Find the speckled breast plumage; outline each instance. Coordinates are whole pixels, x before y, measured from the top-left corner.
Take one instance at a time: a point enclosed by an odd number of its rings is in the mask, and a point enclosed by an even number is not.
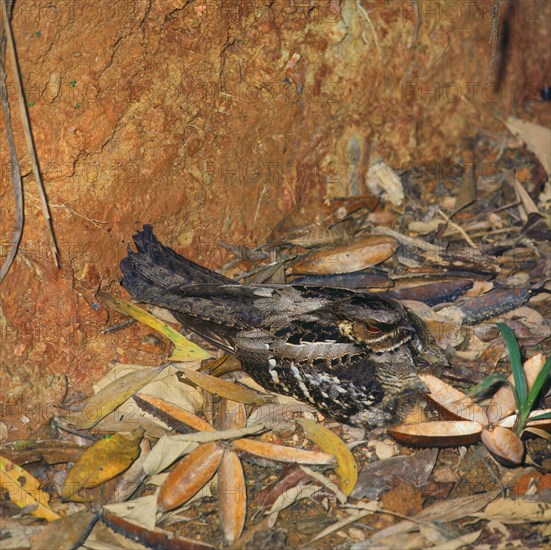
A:
[[[443,354],[437,350],[421,321],[396,301],[370,293],[331,288],[284,285],[240,285],[185,258],[158,242],[148,225],[134,236],[137,252],[130,252],[121,263],[123,284],[135,299],[170,309],[181,323],[215,345],[237,356],[246,372],[266,390],[294,397],[315,407],[324,414],[346,423],[371,427],[384,425],[394,421],[406,403],[413,403],[425,388],[418,377],[419,370],[433,370],[445,362]]]

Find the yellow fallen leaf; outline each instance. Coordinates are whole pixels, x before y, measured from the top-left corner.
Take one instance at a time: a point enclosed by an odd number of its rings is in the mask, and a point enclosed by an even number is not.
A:
[[[341,483],[341,490],[349,497],[356,484],[358,476],[358,471],[356,462],[351,452],[343,441],[329,429],[309,419],[303,418],[297,421],[302,427],[307,437],[319,446],[323,451],[336,457],[337,461],[337,465],[336,472],[340,479]]]
[[[61,493],[65,499],[80,502],[85,500],[78,492],[84,488],[91,488],[99,485],[113,478],[127,469],[140,454],[140,442],[144,433],[144,429],[138,429],[128,434],[118,433],[104,438],[96,442],[84,451],[67,475]]]
[[[152,315],[143,309],[119,297],[117,297],[105,291],[100,291],[97,296],[104,300],[112,309],[122,314],[129,316],[161,333],[165,336],[173,343],[175,347],[169,360],[177,362],[192,361],[207,359],[212,357],[209,353],[187,339],[174,329],[167,324]]]
[[[134,393],[138,391],[149,383],[169,365],[165,365],[160,367],[131,372],[117,379],[103,388],[89,400],[75,424],[78,429],[88,429],[93,427],[102,419],[130,398]]]
[[[181,369],[187,378],[205,390],[209,392],[239,403],[252,404],[263,404],[269,401],[269,398],[240,385],[236,384],[232,382],[208,375],[197,371],[193,371],[189,369]]]
[[[55,521],[61,517],[48,506],[49,494],[39,489],[40,483],[38,480],[25,470],[5,457],[0,456],[0,487],[6,491],[11,501],[20,508],[33,507],[31,513],[48,521]]]

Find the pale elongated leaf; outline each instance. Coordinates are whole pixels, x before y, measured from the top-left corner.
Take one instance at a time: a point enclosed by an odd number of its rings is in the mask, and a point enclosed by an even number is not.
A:
[[[77,428],[82,429],[88,429],[93,427],[102,419],[130,398],[132,394],[138,391],[150,382],[164,370],[169,365],[165,365],[160,367],[147,369],[140,368],[140,369],[123,376],[102,389],[88,401],[76,423]]]
[[[232,451],[226,451],[222,460],[218,474],[218,479],[220,510],[221,522],[225,540],[230,544],[237,540],[241,536],[245,521],[247,505],[247,501],[245,480],[242,465],[236,453]]]

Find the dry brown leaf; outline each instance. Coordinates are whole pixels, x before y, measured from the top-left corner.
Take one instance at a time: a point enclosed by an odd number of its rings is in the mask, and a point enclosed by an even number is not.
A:
[[[207,391],[233,401],[248,404],[263,404],[269,401],[268,397],[253,391],[241,385],[196,371],[188,369],[181,369],[181,371],[191,381]]]
[[[534,153],[546,171],[548,175],[551,175],[551,130],[543,126],[527,121],[522,120],[514,117],[508,117],[506,124],[510,132],[524,142],[529,150]]]
[[[391,237],[379,235],[371,235],[371,236],[353,241],[339,246],[318,251],[293,264],[289,271],[294,274],[318,274],[345,273],[359,271],[380,263],[391,257],[398,245],[397,241]]]
[[[485,508],[483,512],[470,514],[470,515],[484,519],[491,519],[509,524],[531,522],[548,522],[551,515],[551,503],[538,501],[530,501],[526,499],[519,499],[499,498],[492,502]]]
[[[481,435],[482,441],[486,447],[499,461],[509,465],[517,465],[521,463],[524,455],[524,447],[523,443],[517,435],[511,430],[497,426],[491,431],[483,429]]]
[[[105,505],[103,508],[119,517],[137,524],[147,529],[151,530],[155,529],[156,524],[157,506],[157,495],[147,495],[136,499],[118,503]]]
[[[226,451],[223,457],[218,474],[218,482],[221,523],[225,541],[231,544],[239,538],[242,532],[245,521],[247,506],[247,501],[245,480],[242,465],[236,453],[232,451]]]
[[[214,431],[214,428],[208,423],[187,410],[175,404],[167,402],[163,399],[141,393],[141,394],[134,395],[134,399],[139,406],[148,412],[158,417],[176,430],[184,432],[189,432],[189,427],[199,431]]]
[[[489,425],[488,417],[483,408],[474,403],[472,399],[460,391],[436,377],[429,374],[421,374],[419,376],[429,389],[431,393],[427,397],[435,406],[441,412],[451,418],[462,420],[468,420],[472,422],[477,422],[482,425]]]
[[[216,425],[220,430],[241,429],[247,425],[247,415],[246,410],[243,404],[227,400],[223,400],[220,410]]]
[[[298,448],[294,448],[247,439],[239,439],[232,442],[231,445],[236,450],[245,452],[268,459],[280,462],[304,464],[310,464],[327,465],[335,463],[335,456],[321,452],[304,450]]]
[[[545,414],[551,414],[551,409],[541,409],[539,410],[535,410],[530,413],[527,424],[526,423],[526,428],[538,428],[542,430],[551,430],[551,418],[544,419],[538,420],[529,420],[532,418]],[[517,415],[514,414],[503,418],[499,421],[498,426],[511,429],[513,428],[517,419]]]
[[[480,440],[480,435],[482,431],[482,427],[480,423],[467,421],[444,421],[440,422],[429,422],[417,424],[406,424],[387,429],[388,433],[402,443],[412,446],[435,446],[442,447],[464,445],[474,443]]]
[[[62,488],[61,495],[66,499],[78,502],[85,500],[79,494],[80,489],[93,488],[115,477],[127,469],[140,454],[140,443],[144,433],[144,429],[137,429],[129,434],[119,433],[101,439],[86,449],[68,473]]]
[[[91,528],[98,518],[98,514],[85,510],[68,515],[48,524],[42,531],[31,539],[32,550],[55,548],[57,550],[71,550],[75,548],[80,548]]]
[[[161,512],[171,510],[183,504],[197,493],[213,476],[220,464],[225,450],[215,442],[210,442],[202,445],[181,460],[173,469],[163,484],[158,496],[158,507]]]

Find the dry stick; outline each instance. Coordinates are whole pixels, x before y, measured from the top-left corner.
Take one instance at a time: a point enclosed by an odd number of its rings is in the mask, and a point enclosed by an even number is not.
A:
[[[438,209],[438,214],[446,221],[448,225],[452,227],[462,235],[465,240],[470,246],[476,250],[479,250],[476,244],[472,240],[463,228],[459,225],[451,220],[442,210]]]
[[[27,146],[31,159],[36,182],[41,200],[42,211],[47,225],[50,242],[55,264],[59,269],[59,253],[56,242],[47,200],[38,163],[38,160],[30,126],[30,122],[26,108],[23,88],[15,48],[10,18],[9,19],[6,2],[2,1],[2,16],[4,24],[4,30],[7,40],[7,49],[9,53],[12,67],[13,77],[17,88],[21,119]]]
[[[14,141],[9,102],[7,98],[6,73],[4,68],[5,58],[5,48],[4,31],[0,27],[0,93],[2,100],[2,106],[6,123],[6,130],[10,161],[10,168],[14,193],[16,222],[11,241],[10,249],[5,261],[0,269],[0,284],[7,274],[17,254],[22,235],[24,220],[23,188],[22,183],[21,172]]]
[[[492,49],[490,62],[487,77],[487,81],[491,83],[491,80],[494,76],[495,71],[495,67],[499,45],[498,39],[499,37],[499,10],[500,0],[495,0],[492,17],[492,26],[489,43],[492,45]]]
[[[410,49],[415,46],[418,39],[420,24],[420,12],[418,0],[412,0],[415,16],[415,25],[412,38],[411,43],[409,47]]]

